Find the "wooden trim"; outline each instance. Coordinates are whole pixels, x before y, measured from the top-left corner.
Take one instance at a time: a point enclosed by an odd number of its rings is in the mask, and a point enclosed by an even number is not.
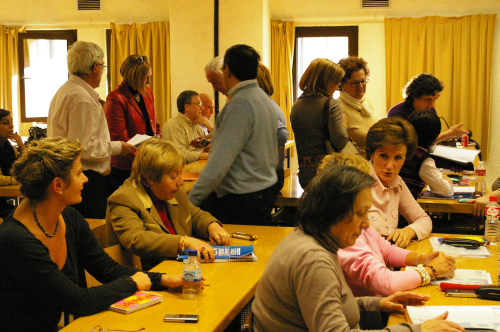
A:
[[[25,33],[20,33],[18,36],[18,54],[19,72],[20,94],[21,120],[22,123],[31,122],[47,122],[47,117],[32,117],[28,118],[26,115],[25,92],[24,79],[24,39],[43,39],[62,40],[66,40],[68,48],[77,40],[77,30],[32,30]]]

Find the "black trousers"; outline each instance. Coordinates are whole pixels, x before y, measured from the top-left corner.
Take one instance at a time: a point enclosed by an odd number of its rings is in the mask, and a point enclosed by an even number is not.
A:
[[[120,186],[122,186],[123,182],[130,177],[130,171],[128,171],[112,167],[111,168],[110,178],[111,184],[111,192],[110,194],[117,190]]]
[[[97,172],[91,170],[87,170],[82,172],[87,176],[88,180],[82,191],[82,202],[73,206],[84,218],[99,219],[104,219],[106,216],[106,204],[105,189],[103,175]]]
[[[200,207],[207,210],[209,212],[224,224],[260,225],[269,226],[272,224],[271,213],[277,198],[278,191],[275,185],[257,192],[245,194],[231,194],[218,198],[216,193],[213,191]]]

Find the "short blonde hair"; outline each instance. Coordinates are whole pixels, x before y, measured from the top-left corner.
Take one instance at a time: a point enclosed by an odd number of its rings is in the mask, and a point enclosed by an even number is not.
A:
[[[340,83],[345,73],[343,69],[332,61],[325,58],[317,58],[312,61],[300,79],[299,88],[307,94],[327,94],[327,89],[328,83],[332,82],[336,84]]]
[[[354,167],[368,174],[370,173],[370,169],[369,165],[367,161],[361,157],[352,153],[342,153],[344,152],[337,153],[335,152],[326,156],[325,156],[318,166],[317,173],[320,173],[326,167],[330,165],[337,164],[343,164]]]
[[[143,94],[146,86],[148,72],[151,67],[149,60],[146,56],[132,55],[125,59],[120,68],[120,73],[124,79],[127,84],[132,88]]]
[[[140,182],[144,187],[149,187],[148,181],[160,182],[163,176],[185,165],[185,159],[182,153],[170,142],[154,138],[152,138],[141,144],[140,148],[139,148],[132,165],[131,176],[136,182]]]
[[[393,147],[403,145],[407,147],[406,159],[410,159],[416,150],[418,143],[418,138],[413,126],[405,120],[399,117],[382,118],[370,128],[367,134],[366,145],[366,155],[367,159],[371,159],[370,157],[377,149],[387,147]]]
[[[261,63],[260,63],[258,68],[257,77],[257,81],[259,86],[267,95],[272,96],[274,93],[274,89],[272,81],[271,74],[269,70],[266,66]]]
[[[21,183],[20,191],[24,196],[33,201],[44,201],[47,197],[47,190],[54,178],[58,177],[63,179],[66,183],[71,184],[71,171],[74,162],[80,154],[82,149],[77,141],[71,141],[63,137],[51,137],[32,141],[24,153],[13,165],[11,174],[17,181]]]

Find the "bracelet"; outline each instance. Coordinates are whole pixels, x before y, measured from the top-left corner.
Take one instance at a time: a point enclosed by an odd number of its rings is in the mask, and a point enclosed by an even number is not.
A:
[[[435,276],[431,278],[433,282],[434,281],[436,280],[438,276],[437,272],[433,266],[428,266],[432,271],[434,275]]]
[[[416,258],[416,266],[420,265],[419,264],[419,258],[421,255],[425,255],[423,253],[419,253]]]
[[[419,264],[415,270],[420,273],[421,277],[422,277],[422,281],[421,285],[422,287],[427,285],[430,284],[431,280],[430,276],[429,275],[425,269],[423,265]]]
[[[186,235],[184,235],[181,246],[181,252],[184,251],[185,247],[185,243],[188,236]]]

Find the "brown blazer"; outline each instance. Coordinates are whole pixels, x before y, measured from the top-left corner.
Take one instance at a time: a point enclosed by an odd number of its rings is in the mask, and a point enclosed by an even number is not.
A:
[[[177,234],[170,234],[163,223],[149,196],[142,185],[129,178],[124,184],[109,197],[106,216],[106,245],[111,246],[121,243],[128,251],[140,257],[144,270],[151,268],[167,258],[176,258],[180,239],[184,235],[192,236],[197,238],[208,239],[208,224],[217,219],[210,214],[196,207],[188,201],[186,192],[183,186],[176,194],[175,198],[166,202],[169,218]]]

